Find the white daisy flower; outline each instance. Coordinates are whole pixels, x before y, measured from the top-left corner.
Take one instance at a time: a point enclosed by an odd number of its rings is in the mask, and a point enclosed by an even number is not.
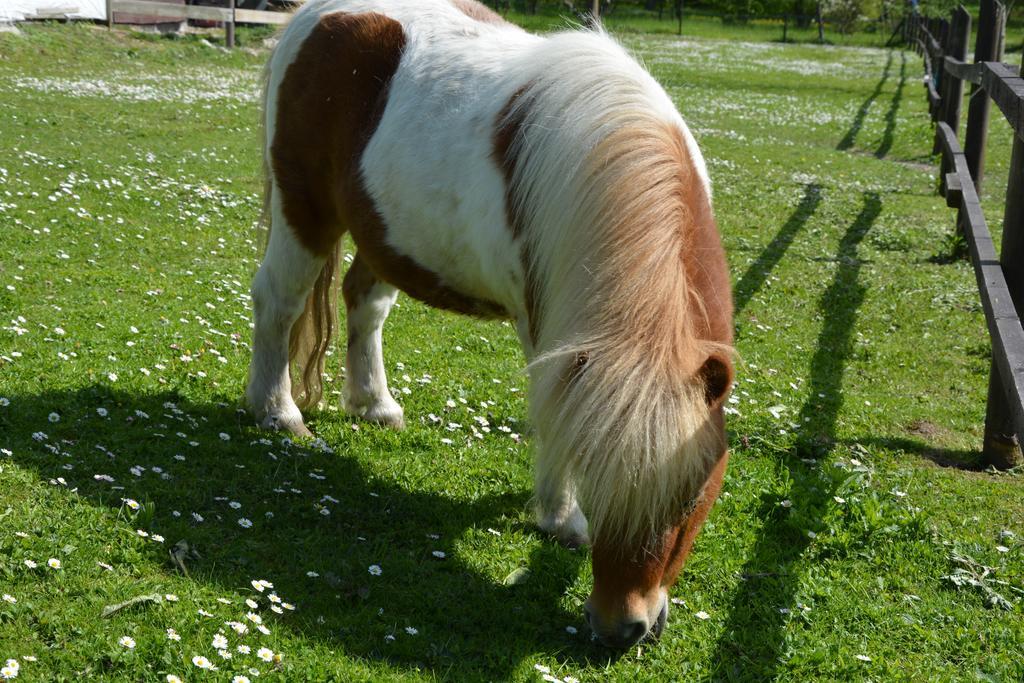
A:
[[[368,571],[371,575],[376,576],[380,576],[382,573],[382,568],[378,565],[374,564],[369,566]]]
[[[47,561],[47,565],[52,569],[58,570],[62,568],[62,564],[60,560],[56,558],[51,558]]]
[[[136,641],[129,636],[123,636],[118,640],[119,644],[126,648],[130,649],[134,649],[136,645]]]
[[[215,668],[213,664],[210,660],[203,656],[198,655],[193,657],[191,661],[196,667],[207,670],[211,670]]]
[[[274,657],[273,651],[265,647],[261,647],[257,652],[257,656],[262,660],[266,662],[271,662]]]

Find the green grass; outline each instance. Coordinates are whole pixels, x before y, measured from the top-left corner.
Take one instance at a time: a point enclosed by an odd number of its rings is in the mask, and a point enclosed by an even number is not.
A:
[[[729,427],[733,457],[721,497],[672,596],[677,599],[662,640],[617,657],[589,642],[580,613],[590,585],[589,553],[564,549],[536,531],[528,513],[531,451],[521,354],[510,326],[455,317],[402,298],[385,331],[387,367],[409,426],[401,434],[355,422],[336,410],[337,394],[307,422],[329,449],[260,432],[239,408],[249,354],[248,282],[259,260],[259,156],[255,91],[265,53],[213,49],[193,40],[152,39],[82,26],[29,26],[22,36],[0,35],[0,442],[0,591],[17,602],[0,601],[0,660],[20,658],[20,680],[223,680],[254,667],[270,680],[541,680],[535,664],[580,680],[1021,680],[1024,507],[1019,476],[978,470],[990,351],[970,266],[944,258],[954,217],[934,191],[936,172],[917,56],[874,49],[726,42],[705,38],[623,34],[669,91],[705,149],[735,286],[739,364]],[[998,224],[1008,158],[1008,131],[993,124],[985,208]],[[988,606],[988,590],[943,578],[971,565],[962,555],[995,570],[983,583],[1012,602],[1009,609]],[[243,621],[253,598],[271,634],[236,634],[224,621]],[[277,616],[250,582],[261,578],[296,609]],[[223,661],[211,645],[218,631],[252,650]],[[143,602],[103,618],[103,608],[139,596],[168,594],[179,599]],[[181,540],[195,550],[177,571],[168,551]],[[190,662],[196,654],[215,660],[222,674],[203,673]],[[277,665],[254,656],[261,645],[285,655]],[[526,582],[505,582],[519,566],[531,569]]]

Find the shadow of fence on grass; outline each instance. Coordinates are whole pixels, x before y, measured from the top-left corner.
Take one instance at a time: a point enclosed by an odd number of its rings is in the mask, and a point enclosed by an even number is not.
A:
[[[567,625],[581,625],[581,615],[559,607],[568,587],[577,579],[587,555],[546,540],[526,551],[521,543],[505,543],[509,568],[524,565],[530,569],[529,581],[508,585],[462,560],[456,545],[486,543],[491,529],[532,533],[524,517],[530,491],[460,498],[403,482],[401,457],[408,457],[409,438],[400,443],[382,428],[362,426],[381,433],[370,447],[375,458],[395,458],[396,476],[376,476],[345,451],[344,439],[334,454],[254,431],[249,418],[224,404],[191,404],[176,393],[130,394],[99,385],[73,391],[9,396],[13,412],[0,415],[0,427],[18,465],[34,470],[44,481],[63,477],[87,504],[119,509],[125,496],[138,500],[153,514],[152,522],[137,522],[166,537],[166,546],[140,541],[144,560],[174,573],[166,550],[183,538],[202,556],[189,564],[191,581],[218,586],[220,594],[233,595],[253,579],[272,579],[276,591],[300,609],[269,622],[272,629],[288,629],[359,659],[453,680],[502,680],[511,676],[524,658],[539,651],[563,650],[559,657],[570,666],[609,660],[608,653],[564,630]],[[140,580],[135,569],[109,557],[116,571],[131,577],[131,595],[161,591],[161,581]],[[202,606],[222,619],[241,619],[246,611],[212,602]],[[117,677],[116,663],[98,663],[92,674]],[[61,421],[51,424],[47,416],[59,409]],[[372,564],[383,568],[380,577],[367,572]],[[253,521],[250,529],[237,523],[242,516]],[[109,417],[98,417],[97,406],[109,410]],[[433,448],[426,435],[418,449]],[[406,626],[419,630],[415,637],[405,634]],[[46,436],[30,437],[34,430],[46,431]]]
[[[851,444],[858,443],[866,446],[880,448],[892,451],[901,451],[915,455],[931,462],[940,467],[970,471],[984,471],[986,466],[979,450],[959,449],[953,449],[936,446],[913,439],[899,436],[869,436],[852,440]]]
[[[893,52],[891,49],[888,53],[887,61],[881,78],[870,95],[864,101],[859,108],[848,130],[836,147],[838,151],[846,151],[853,147],[855,141],[858,134],[863,126],[865,119],[871,107],[880,94],[889,77],[893,61]]]
[[[835,492],[834,483],[820,475],[816,462],[831,453],[835,440],[837,419],[843,403],[843,381],[846,364],[854,349],[853,332],[859,310],[868,290],[859,278],[863,262],[857,250],[882,210],[879,195],[872,192],[863,194],[863,207],[842,238],[835,256],[836,272],[819,300],[817,310],[824,319],[811,363],[808,398],[795,420],[799,434],[793,453],[779,453],[779,467],[784,470],[790,486],[785,497],[766,496],[754,516],[764,523],[740,575],[741,581],[729,608],[729,617],[711,660],[719,664],[715,676],[729,680],[769,680],[775,675],[783,652],[787,614],[781,610],[795,611],[800,578],[799,563],[811,540],[808,533],[822,518]],[[791,502],[791,508],[779,505],[784,498]]]
[[[885,126],[881,142],[873,155],[877,158],[883,158],[887,155],[893,144],[898,113],[903,95],[903,91],[907,78],[906,71],[907,67],[906,52],[901,51],[900,78],[888,110],[884,118]]]
[[[739,279],[734,289],[734,312],[736,319],[758,291],[763,287],[771,272],[779,263],[797,236],[817,209],[821,201],[821,186],[815,183],[809,183],[804,186],[804,193],[797,207],[755,261],[749,265],[747,269]]]

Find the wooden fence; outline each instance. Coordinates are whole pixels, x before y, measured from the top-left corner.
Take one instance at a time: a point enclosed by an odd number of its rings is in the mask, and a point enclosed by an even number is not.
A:
[[[903,39],[923,56],[930,113],[936,127],[933,153],[941,153],[940,191],[949,207],[957,209],[957,228],[966,240],[981,296],[992,347],[992,358],[983,449],[986,461],[1002,469],[1021,464],[1021,446],[1024,442],[1024,332],[1021,321],[1024,304],[1024,81],[1018,75],[1018,69],[1001,62],[1005,36],[1006,10],[998,0],[981,0],[973,63],[966,61],[971,31],[971,17],[961,5],[948,20],[909,15],[903,26]],[[978,197],[984,177],[986,139],[992,101],[996,104],[1014,132],[999,257],[996,252]],[[965,83],[971,84],[963,148],[958,140]]]
[[[164,2],[151,2],[147,0],[106,0],[107,28],[112,28],[115,21],[115,12],[165,19],[169,22],[182,21],[189,19],[212,21],[223,23],[225,31],[225,43],[228,48],[234,48],[235,23],[244,23],[280,25],[286,24],[291,18],[291,12],[274,12],[242,9],[235,6],[236,0],[224,0],[225,7],[175,4]]]

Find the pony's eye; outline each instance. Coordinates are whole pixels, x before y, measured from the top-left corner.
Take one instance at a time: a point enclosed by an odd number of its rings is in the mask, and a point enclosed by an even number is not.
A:
[[[579,351],[574,354],[573,359],[567,369],[564,379],[565,382],[570,384],[576,380],[582,373],[589,360],[589,353],[586,351]]]

